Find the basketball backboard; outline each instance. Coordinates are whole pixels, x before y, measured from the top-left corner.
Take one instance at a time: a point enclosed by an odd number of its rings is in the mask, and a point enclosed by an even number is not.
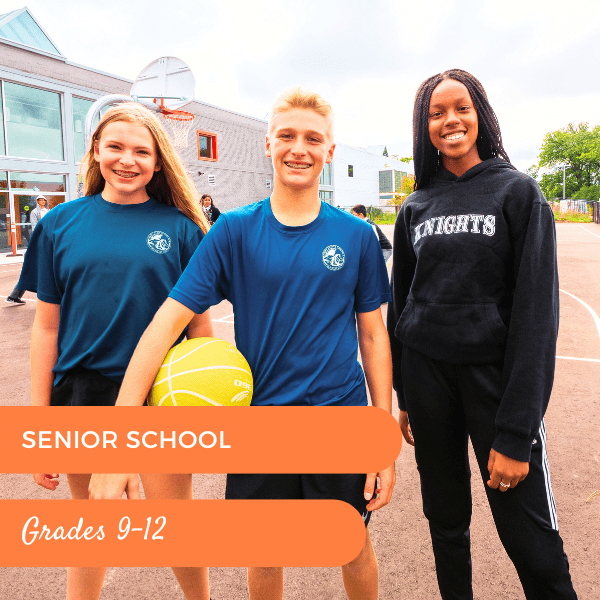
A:
[[[145,104],[153,102],[172,110],[177,110],[194,99],[195,91],[195,79],[191,70],[185,62],[175,57],[168,56],[157,59],[144,68],[133,84],[130,94],[135,101]]]

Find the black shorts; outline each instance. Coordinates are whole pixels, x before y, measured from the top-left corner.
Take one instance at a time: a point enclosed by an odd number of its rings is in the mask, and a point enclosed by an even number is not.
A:
[[[352,505],[361,515],[366,526],[368,525],[372,512],[365,510],[368,503],[364,498],[365,474],[228,474],[225,499],[334,499],[344,501]]]
[[[93,370],[89,370],[82,367],[76,367],[65,374],[52,391],[50,406],[115,406],[119,390],[121,384]]]

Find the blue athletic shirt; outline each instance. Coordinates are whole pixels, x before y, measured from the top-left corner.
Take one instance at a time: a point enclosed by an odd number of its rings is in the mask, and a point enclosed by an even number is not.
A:
[[[60,320],[58,336],[58,360],[53,370],[56,384],[67,371],[77,366],[95,370],[112,379],[121,381],[134,350],[142,334],[182,273],[203,236],[198,226],[175,207],[161,204],[152,198],[142,204],[124,205],[106,202],[100,194],[65,203],[54,208],[39,222],[32,235],[26,254],[18,288],[37,292],[39,300],[60,305]]]
[[[282,225],[272,214],[269,198],[248,206],[223,213],[199,247],[170,296],[198,314],[227,298],[232,304],[235,316],[235,337],[237,347],[248,360],[254,379],[253,405],[367,405],[363,370],[357,360],[358,347],[355,312],[370,312],[391,300],[386,268],[378,241],[370,225],[323,202],[318,217],[308,225],[293,227]]]

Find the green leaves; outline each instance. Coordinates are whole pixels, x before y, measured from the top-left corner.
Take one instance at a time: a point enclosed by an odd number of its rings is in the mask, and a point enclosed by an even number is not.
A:
[[[565,169],[565,197],[576,198],[597,199],[600,182],[600,124],[591,130],[587,122],[576,125],[571,123],[565,128],[546,134],[540,150],[538,164],[528,168],[528,174],[537,176],[540,170],[547,171],[541,176],[540,185],[547,198],[562,197],[563,189],[563,164]]]

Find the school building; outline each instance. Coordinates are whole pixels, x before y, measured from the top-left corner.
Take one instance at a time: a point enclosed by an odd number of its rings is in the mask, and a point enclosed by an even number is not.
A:
[[[385,146],[370,146],[366,148],[359,148],[337,143],[330,171],[330,188],[326,188],[321,184],[321,190],[329,189],[331,194],[330,201],[337,206],[347,208],[359,204],[370,206],[385,207],[400,189],[403,178],[410,174],[414,174],[413,162],[408,164],[389,156]],[[323,175],[321,180],[323,184]]]
[[[10,247],[10,222],[17,223],[17,243],[22,247],[26,245],[29,233],[28,214],[36,205],[35,197],[41,193],[48,198],[50,207],[76,197],[78,172],[84,151],[84,118],[95,100],[109,94],[129,95],[133,81],[72,62],[65,56],[29,10],[23,8],[0,16],[0,252]],[[269,195],[272,184],[272,163],[265,155],[264,142],[267,126],[266,121],[194,100],[182,108],[196,116],[188,135],[188,146],[178,150],[200,194],[209,193],[221,211],[259,200]]]
[[[42,194],[49,200],[49,208],[77,196],[77,177],[84,152],[84,126],[86,114],[96,99],[109,94],[129,95],[134,81],[72,62],[60,50],[27,7],[0,15],[0,252],[10,250],[10,226],[15,223],[18,248],[26,247],[30,232],[29,213],[36,206],[35,197]],[[188,137],[188,146],[178,150],[200,194],[209,193],[221,211],[260,200],[270,195],[273,179],[272,163],[266,158],[264,145],[267,121],[205,103],[196,99],[181,108],[195,115]],[[348,207],[354,204],[385,205],[394,189],[381,185],[382,173],[391,173],[391,182],[398,181],[397,173],[406,173],[408,165],[387,157],[377,149],[361,149],[338,144],[332,165],[328,165],[321,175],[320,197],[335,206]]]

